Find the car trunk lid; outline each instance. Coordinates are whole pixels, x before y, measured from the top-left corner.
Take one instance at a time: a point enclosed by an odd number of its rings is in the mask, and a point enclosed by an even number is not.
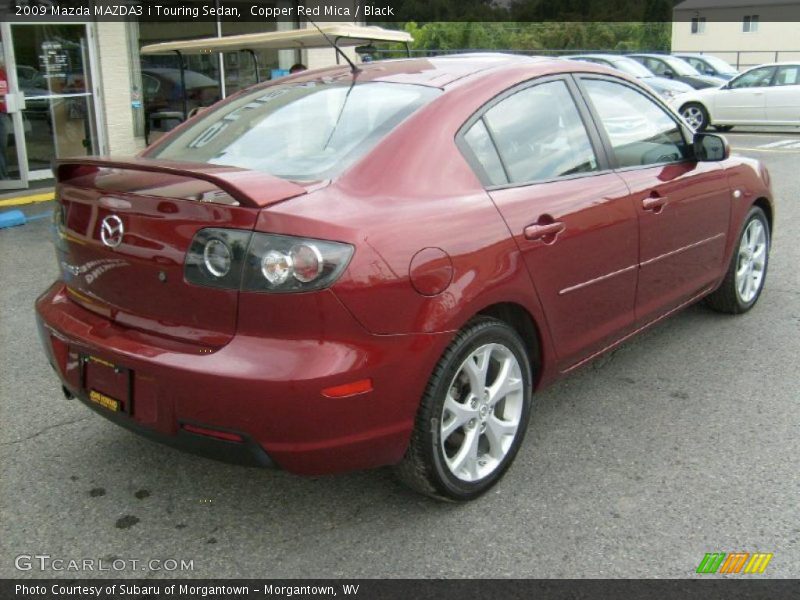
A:
[[[184,260],[193,238],[199,230],[210,227],[253,230],[260,208],[306,193],[302,186],[264,173],[226,166],[140,159],[87,159],[57,161],[55,168],[58,208],[56,213],[58,262],[72,300],[120,324],[160,335],[210,346],[223,346],[235,332],[239,290],[197,286],[184,279]]]

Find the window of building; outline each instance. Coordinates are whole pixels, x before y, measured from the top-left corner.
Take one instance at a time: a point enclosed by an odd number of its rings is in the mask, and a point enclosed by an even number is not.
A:
[[[753,33],[758,31],[759,19],[759,15],[747,15],[743,17],[743,32],[748,33]]]
[[[701,34],[705,33],[706,19],[705,17],[693,17],[691,20],[691,34]]]

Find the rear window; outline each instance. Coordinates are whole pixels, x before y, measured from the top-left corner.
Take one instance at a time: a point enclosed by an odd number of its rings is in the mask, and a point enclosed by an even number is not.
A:
[[[364,155],[405,118],[440,94],[440,90],[424,86],[380,82],[350,83],[316,81],[297,84],[278,85],[252,91],[219,108],[200,115],[189,128],[153,151],[149,157],[227,165],[261,171],[289,180],[306,181],[329,179],[339,174]]]

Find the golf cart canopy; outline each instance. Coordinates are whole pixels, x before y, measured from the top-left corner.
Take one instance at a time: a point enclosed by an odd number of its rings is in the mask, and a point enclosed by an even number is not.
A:
[[[140,49],[141,54],[154,54],[176,52],[183,54],[205,54],[215,52],[248,51],[263,49],[302,49],[331,47],[325,35],[339,47],[362,45],[369,42],[379,42],[402,43],[407,45],[414,40],[411,35],[405,31],[389,30],[374,26],[338,25],[323,25],[320,32],[314,28],[205,38],[152,44],[144,46]]]

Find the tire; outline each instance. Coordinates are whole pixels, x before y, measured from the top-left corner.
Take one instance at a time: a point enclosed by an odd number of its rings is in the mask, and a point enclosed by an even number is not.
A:
[[[741,231],[727,272],[720,287],[706,298],[706,304],[716,311],[729,314],[739,314],[749,311],[757,302],[763,289],[766,279],[771,239],[769,225],[763,210],[755,206],[750,209]]]
[[[494,318],[480,317],[471,321],[460,331],[439,360],[421,401],[408,449],[401,463],[394,468],[400,480],[418,492],[444,500],[463,501],[474,499],[496,484],[513,461],[525,435],[530,414],[532,387],[532,375],[529,357],[522,339],[510,326]]]
[[[719,132],[724,133],[733,130],[734,126],[730,125],[714,125],[714,129]]]
[[[707,110],[702,104],[691,102],[681,107],[680,113],[689,125],[696,131],[705,131],[709,125],[709,116]]]

